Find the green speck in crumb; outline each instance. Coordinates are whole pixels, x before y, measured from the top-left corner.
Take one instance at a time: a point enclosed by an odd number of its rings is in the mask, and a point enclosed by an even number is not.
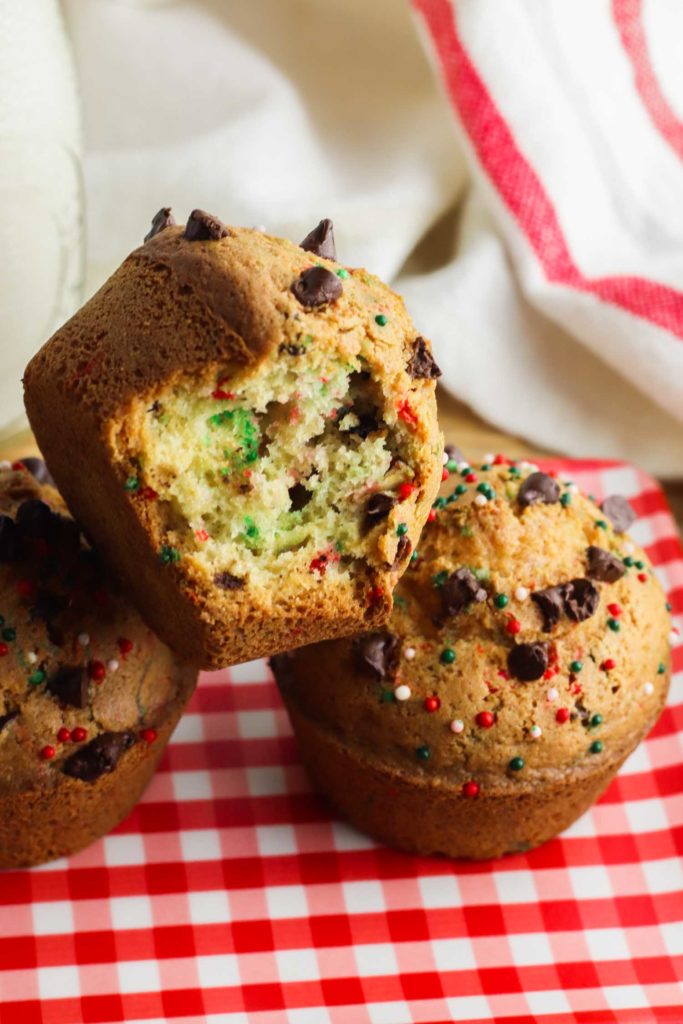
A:
[[[417,549],[412,552],[410,561],[412,562],[416,562],[419,558],[419,553]]]
[[[383,703],[395,703],[395,697],[393,691],[389,690],[382,690],[380,700]]]
[[[597,754],[603,751],[603,744],[601,740],[596,740],[590,745],[589,750],[591,754]]]
[[[167,545],[163,545],[160,549],[159,556],[160,561],[164,564],[178,563],[181,557],[180,552],[174,547]]]
[[[7,627],[2,630],[2,636],[5,641],[11,642],[16,639],[16,630],[11,627]]]
[[[443,586],[446,582],[449,574],[447,570],[443,570],[433,576],[432,577],[432,583],[434,587],[439,587]]]
[[[394,595],[394,605],[403,609],[407,608],[408,604],[407,600],[403,597],[399,595]]]
[[[672,606],[671,602],[667,600],[665,603],[665,607],[668,612],[672,612]]]
[[[463,526],[460,530],[460,535],[468,538],[473,536],[473,531],[471,527],[467,526]]]
[[[603,530],[607,530],[608,526],[606,521],[601,519],[597,520],[595,520],[594,525],[598,528]]]
[[[664,674],[666,670],[665,664],[661,661],[656,672],[659,674]]]
[[[487,568],[473,568],[472,570],[473,574],[477,580],[482,581],[487,581],[490,577],[490,570]]]
[[[562,494],[560,498],[560,502],[563,507],[567,507],[571,505],[572,501],[572,497],[571,493],[565,492],[567,493]]]
[[[408,526],[404,523],[399,523],[396,529],[396,534],[399,536],[404,536],[408,530]]]
[[[259,538],[260,532],[255,522],[251,516],[244,517],[245,535],[251,539]]]
[[[32,685],[39,685],[45,681],[46,676],[45,672],[41,669],[34,671],[30,676],[28,681]]]
[[[335,551],[338,553],[343,553],[344,551],[344,545],[342,541],[338,539],[335,543]]]
[[[345,279],[349,277],[349,272],[344,268],[340,268],[336,271],[336,275],[340,278]]]
[[[130,476],[125,482],[124,489],[131,492],[136,492],[139,488],[139,478],[136,476]]]
[[[388,323],[388,318],[383,314],[379,314],[375,316],[375,322],[380,326],[384,326]]]
[[[454,649],[448,647],[443,649],[440,655],[440,660],[442,664],[448,665],[453,664],[456,659],[456,653]]]

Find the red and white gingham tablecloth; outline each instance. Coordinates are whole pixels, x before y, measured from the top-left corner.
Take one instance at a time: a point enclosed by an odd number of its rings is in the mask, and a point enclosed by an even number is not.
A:
[[[61,1024],[152,1021],[222,1024],[405,1024],[447,1021],[469,1022],[623,1024],[683,1021],[683,648],[677,648],[669,706],[646,743],[634,754],[598,805],[560,838],[530,853],[478,865],[407,856],[381,847],[336,819],[311,792],[299,762],[288,723],[265,663],[253,663],[205,676],[142,803],[114,833],[77,856],[36,869],[0,874],[0,1024]],[[640,517],[632,533],[647,548],[683,625],[683,552],[662,493],[652,479],[632,467],[601,463],[552,463],[596,496],[617,492],[629,495]]]

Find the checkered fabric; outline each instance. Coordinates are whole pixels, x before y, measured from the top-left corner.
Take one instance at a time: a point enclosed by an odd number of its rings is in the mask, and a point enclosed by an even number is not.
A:
[[[670,704],[648,740],[631,758],[597,806],[560,838],[531,853],[478,864],[408,856],[383,848],[334,818],[311,792],[298,759],[288,722],[265,663],[251,663],[204,677],[144,801],[114,833],[74,858],[0,876],[0,1021],[4,1024],[68,1024],[170,1020],[183,1024],[407,1024],[438,1021],[622,1024],[683,1021],[683,756],[683,648],[677,648]],[[663,495],[651,478],[623,464],[551,463],[596,496],[617,492],[628,495],[640,517],[632,533],[648,550],[683,626],[683,553]]]

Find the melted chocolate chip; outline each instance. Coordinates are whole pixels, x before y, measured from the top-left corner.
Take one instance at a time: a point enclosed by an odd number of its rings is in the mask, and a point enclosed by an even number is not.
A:
[[[587,725],[591,717],[591,713],[585,706],[583,703],[582,698],[578,698],[575,702],[576,713],[582,724]]]
[[[400,537],[397,546],[396,556],[390,568],[391,570],[395,570],[403,563],[405,559],[410,553],[412,549],[412,544],[409,538],[405,535]]]
[[[135,740],[134,734],[130,732],[110,732],[101,734],[73,754],[64,762],[62,770],[66,775],[87,782],[94,782],[104,774],[109,773],[115,768],[122,754],[134,744]]]
[[[543,628],[544,632],[550,632],[558,623],[564,609],[564,589],[561,585],[551,587],[533,592],[530,596],[538,608],[543,619]]]
[[[382,680],[394,672],[397,667],[401,644],[400,638],[389,632],[382,631],[363,635],[357,640],[357,651],[362,662],[372,668]]]
[[[292,511],[300,511],[309,503],[313,496],[311,491],[306,488],[303,484],[298,483],[291,487],[288,491]]]
[[[526,643],[515,646],[508,655],[508,668],[512,676],[524,682],[528,682],[536,680],[542,677],[548,666],[548,656],[547,645],[543,643]]]
[[[367,531],[386,518],[397,502],[397,498],[393,495],[381,493],[378,493],[371,496],[366,505],[365,511],[364,526]]]
[[[558,502],[560,495],[560,487],[556,480],[543,472],[534,472],[524,480],[519,490],[517,500],[522,507],[526,507],[540,503],[552,504]]]
[[[459,447],[453,444],[446,444],[444,449],[449,459],[458,462],[464,462],[466,461],[463,453]]]
[[[200,209],[196,209],[191,212],[187,222],[184,234],[185,239],[189,241],[218,240],[229,235],[229,231],[218,218]]]
[[[242,589],[246,583],[245,578],[234,575],[226,571],[219,572],[214,575],[214,582],[217,587],[226,590],[235,590]]]
[[[409,375],[414,379],[436,379],[441,376],[441,372],[425,342],[424,338],[419,336],[414,340],[412,354],[406,368]]]
[[[382,428],[384,424],[380,422],[374,414],[370,413],[354,413],[358,422],[354,425],[341,427],[341,433],[356,435],[365,440],[369,435],[376,432]]]
[[[609,551],[596,546],[588,546],[587,551],[587,559],[588,563],[587,572],[588,577],[599,581],[611,583],[616,582],[624,576],[626,570],[623,561]]]
[[[600,597],[598,588],[589,580],[584,578],[577,578],[563,585],[564,609],[567,616],[576,623],[584,621],[593,615],[597,609]]]
[[[154,216],[151,223],[151,228],[144,238],[145,244],[153,237],[165,229],[176,224],[176,221],[171,212],[171,207],[162,207]]]
[[[47,690],[51,693],[63,704],[79,708],[86,708],[88,701],[88,694],[89,682],[87,669],[83,666],[63,666],[52,676],[47,681]]]
[[[36,480],[42,484],[48,484],[55,487],[55,482],[46,465],[45,461],[41,458],[28,456],[21,459],[20,461]]]
[[[323,219],[318,224],[300,243],[301,248],[323,258],[336,261],[336,250],[332,220],[328,219]]]
[[[46,503],[38,499],[31,499],[22,503],[17,510],[16,519],[16,524],[24,536],[38,537],[46,539],[49,533],[53,532],[54,514]]]
[[[482,602],[486,600],[487,594],[469,568],[463,567],[452,573],[441,588],[441,594],[443,614],[447,616],[454,616],[459,614],[473,602]]]
[[[0,734],[6,726],[19,716],[19,710],[13,710],[0,715]]]
[[[619,495],[614,495],[607,498],[602,502],[601,509],[611,522],[616,533],[623,533],[627,531],[635,521],[636,516],[632,508],[627,499]]]
[[[20,536],[14,521],[11,517],[4,515],[0,515],[0,562],[14,562],[20,560],[22,553],[22,548]]]
[[[291,289],[294,295],[304,307],[311,308],[324,305],[337,299],[342,295],[343,289],[342,283],[338,276],[326,268],[315,266],[305,270],[293,284]]]

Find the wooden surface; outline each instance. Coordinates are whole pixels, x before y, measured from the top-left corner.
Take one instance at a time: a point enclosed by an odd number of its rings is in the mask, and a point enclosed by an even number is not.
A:
[[[479,418],[465,405],[440,390],[439,397],[439,417],[446,440],[458,445],[469,459],[475,462],[482,459],[484,454],[501,452],[512,458],[536,458],[558,454],[548,449],[537,448],[522,439],[503,433]],[[0,449],[0,457],[10,459],[36,453],[37,449],[29,430],[22,432],[5,442]],[[683,481],[663,482],[663,486],[679,526],[683,529]]]

